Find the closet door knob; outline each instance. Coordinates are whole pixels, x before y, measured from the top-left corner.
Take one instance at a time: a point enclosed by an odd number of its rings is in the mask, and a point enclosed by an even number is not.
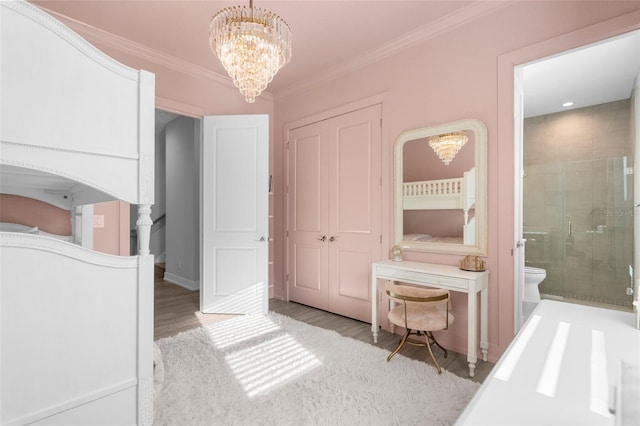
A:
[[[337,238],[340,238],[337,236],[331,236],[329,240],[330,242],[334,242]]]
[[[322,236],[321,238],[317,238],[317,240],[322,241],[324,241],[322,242],[326,241],[326,236]]]

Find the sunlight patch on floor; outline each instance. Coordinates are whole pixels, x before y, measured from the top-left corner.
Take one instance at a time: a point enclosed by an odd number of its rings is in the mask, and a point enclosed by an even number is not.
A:
[[[213,324],[206,327],[208,333],[216,347],[220,349],[224,349],[230,346],[235,345],[247,340],[276,331],[281,328],[263,316],[259,315],[244,315],[231,320]]]
[[[321,365],[320,360],[313,354],[307,350],[290,335],[282,331],[280,327],[267,317],[255,315],[248,315],[243,317],[212,325],[207,328],[212,341],[218,349],[226,349],[230,352],[225,357],[227,364],[249,398],[267,393],[291,381]],[[258,343],[234,351],[232,346],[255,338],[259,339]],[[271,339],[266,335],[272,334]]]
[[[236,377],[249,397],[255,396],[266,393],[288,382],[320,365],[320,361],[289,335],[283,334],[271,340],[252,347],[229,355],[226,359]]]

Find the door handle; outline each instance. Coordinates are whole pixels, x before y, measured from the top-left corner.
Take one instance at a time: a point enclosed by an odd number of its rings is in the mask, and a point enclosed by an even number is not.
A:
[[[337,236],[331,236],[329,239],[330,242],[334,242],[337,238],[340,238]]]
[[[322,242],[326,241],[326,236],[322,236],[321,238],[316,238],[317,240],[322,241],[324,241]]]
[[[266,238],[263,236],[261,237],[260,238],[255,241],[258,241],[262,242],[266,241]]]

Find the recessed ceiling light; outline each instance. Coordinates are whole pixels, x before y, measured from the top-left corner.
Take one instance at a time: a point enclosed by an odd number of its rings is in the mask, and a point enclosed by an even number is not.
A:
[[[569,107],[574,105],[574,102],[573,102],[569,101],[571,102],[566,102],[561,105],[564,107]]]

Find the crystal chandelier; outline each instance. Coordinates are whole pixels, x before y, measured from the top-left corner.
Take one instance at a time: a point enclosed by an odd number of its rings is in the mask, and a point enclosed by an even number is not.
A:
[[[469,139],[465,131],[458,131],[456,132],[451,132],[428,137],[429,145],[435,152],[445,165],[448,165],[459,151],[466,143]]]
[[[280,68],[287,64],[291,57],[291,32],[286,22],[277,15],[269,11],[258,8],[253,8],[253,0],[250,1],[249,7],[243,6],[228,7],[221,10],[213,16],[210,25],[209,41],[211,47],[232,79],[235,85],[245,97],[247,102],[252,103],[268,85]]]

